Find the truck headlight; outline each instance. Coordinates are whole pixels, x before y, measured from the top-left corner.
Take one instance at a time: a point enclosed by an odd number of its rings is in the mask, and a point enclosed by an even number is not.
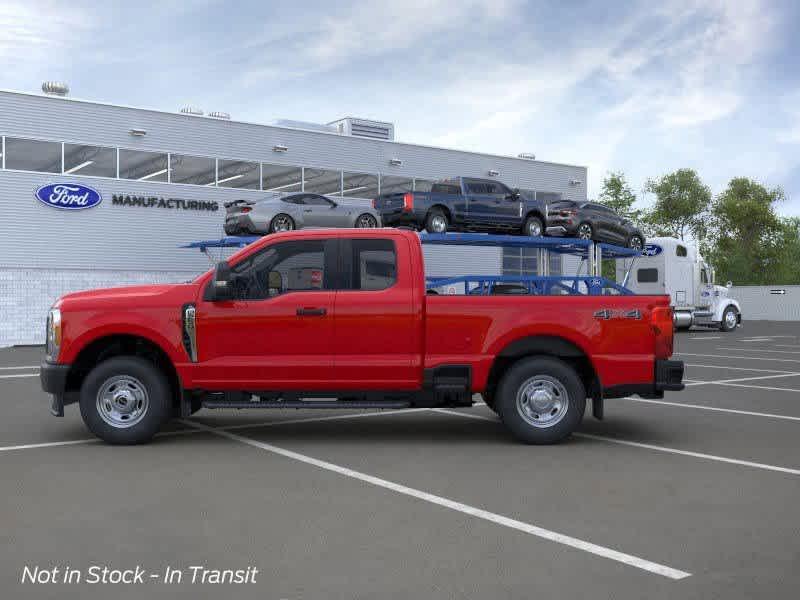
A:
[[[48,314],[46,329],[46,359],[51,362],[56,362],[59,354],[62,336],[62,324],[61,313],[58,308],[51,308]]]

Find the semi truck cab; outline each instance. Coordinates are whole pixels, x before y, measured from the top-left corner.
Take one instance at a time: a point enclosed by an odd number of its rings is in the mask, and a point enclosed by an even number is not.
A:
[[[626,287],[639,294],[667,294],[674,311],[675,327],[680,330],[689,329],[692,325],[714,327],[724,331],[732,331],[741,324],[742,314],[739,302],[729,296],[731,282],[725,286],[715,285],[715,271],[702,257],[696,247],[676,238],[668,237],[651,238],[642,252],[642,256],[636,258]],[[620,281],[628,267],[622,260],[617,260],[617,277]]]

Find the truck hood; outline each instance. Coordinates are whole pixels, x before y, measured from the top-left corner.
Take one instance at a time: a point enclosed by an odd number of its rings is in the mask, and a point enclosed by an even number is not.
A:
[[[181,306],[183,302],[194,301],[197,295],[198,283],[181,283],[177,284],[160,284],[131,286],[95,289],[67,294],[61,297],[55,305],[63,309],[80,309],[97,306],[117,306],[121,308],[145,308],[149,306],[160,306],[164,304],[168,304]]]

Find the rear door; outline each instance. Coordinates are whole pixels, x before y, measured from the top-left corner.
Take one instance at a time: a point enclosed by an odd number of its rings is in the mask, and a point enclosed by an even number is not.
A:
[[[494,201],[494,197],[488,193],[487,185],[482,181],[476,180],[464,179],[463,182],[467,208],[467,224],[472,227],[486,227],[490,222],[490,217]]]
[[[336,297],[334,376],[337,390],[392,390],[415,389],[420,386],[422,331],[422,308],[414,300],[415,283],[411,269],[411,247],[405,238],[377,238],[371,237],[341,239],[343,284]]]

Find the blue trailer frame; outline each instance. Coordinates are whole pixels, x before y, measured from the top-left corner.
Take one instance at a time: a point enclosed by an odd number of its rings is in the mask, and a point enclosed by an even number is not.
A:
[[[611,294],[632,295],[632,291],[625,287],[627,280],[620,284],[601,276],[599,266],[603,258],[634,260],[641,255],[640,251],[614,245],[573,238],[535,237],[465,233],[431,234],[419,233],[421,244],[529,248],[535,248],[543,251],[576,256],[589,262],[591,272],[585,276],[543,275],[510,276],[504,275],[465,275],[454,277],[426,277],[427,288],[437,288],[458,286],[463,284],[465,293],[471,295],[491,295],[499,284],[513,284],[532,295],[594,295]],[[242,248],[262,238],[259,236],[229,236],[218,240],[195,241],[180,248],[195,248],[208,255],[208,248]]]

